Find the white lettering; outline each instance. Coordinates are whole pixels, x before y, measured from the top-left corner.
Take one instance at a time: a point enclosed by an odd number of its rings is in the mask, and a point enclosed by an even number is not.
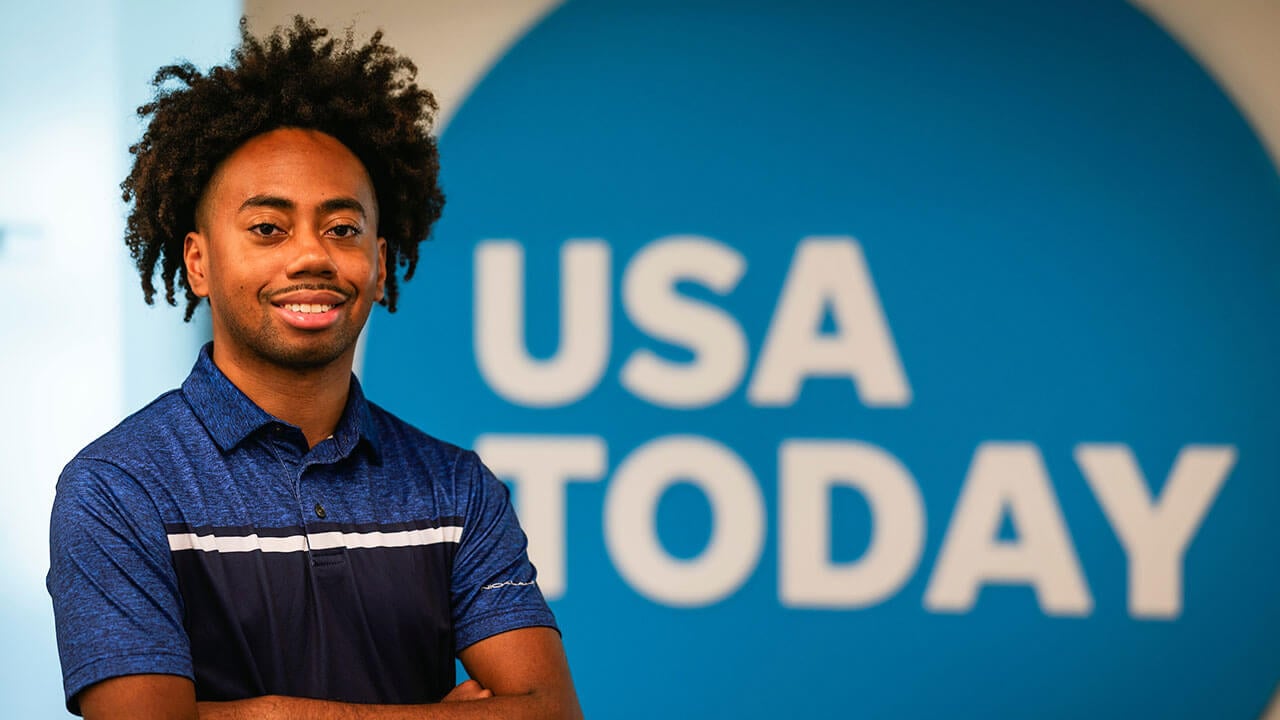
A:
[[[806,237],[798,247],[771,323],[748,392],[749,401],[758,406],[787,406],[795,403],[804,380],[810,376],[847,376],[854,381],[861,402],[870,407],[903,407],[911,402],[911,392],[873,282],[860,246],[852,237]],[[830,307],[837,329],[831,336],[820,332],[826,307]]]
[[[986,583],[1025,583],[1033,586],[1042,610],[1049,615],[1088,615],[1094,604],[1038,449],[1030,443],[987,443],[979,445],[962,489],[925,595],[925,607],[940,612],[965,612],[973,608],[979,588]],[[1018,540],[1004,543],[997,538],[1003,514],[1007,510],[1018,534]]]
[[[1129,609],[1132,616],[1172,619],[1181,613],[1183,601],[1183,559],[1187,548],[1236,460],[1236,448],[1229,446],[1190,446],[1182,449],[1166,482],[1158,502],[1154,501],[1132,452],[1127,446],[1115,444],[1077,446],[1075,457],[1123,546],[1129,562]]]
[[[628,265],[623,280],[623,300],[630,320],[649,335],[689,349],[696,356],[692,363],[673,363],[646,349],[636,350],[621,369],[621,383],[631,392],[652,404],[674,408],[703,407],[720,401],[737,387],[743,376],[748,351],[745,336],[734,317],[717,307],[679,295],[675,286],[680,281],[694,280],[722,295],[734,289],[747,264],[737,251],[713,240],[696,236],[671,236],[647,246]]]
[[[601,240],[579,240],[566,243],[561,255],[560,312],[560,341],[554,356],[544,361],[535,360],[527,351],[525,331],[524,250],[518,242],[493,239],[477,245],[475,253],[475,352],[478,366],[489,387],[509,401],[529,407],[553,407],[574,403],[598,384],[606,368],[610,349],[610,248]]]
[[[813,441],[791,440],[784,442],[779,452],[780,506],[779,596],[783,604],[794,607],[855,608],[875,605],[897,592],[913,573],[919,561],[925,538],[925,514],[923,501],[913,476],[894,456],[871,444],[849,441]],[[871,509],[873,531],[869,547],[858,561],[837,566],[831,562],[830,489],[837,485],[853,488],[864,495]]]
[[[636,590],[653,601],[673,606],[692,607],[712,604],[732,594],[747,580],[759,560],[765,536],[765,516],[763,499],[753,473],[734,452],[708,439],[690,436],[672,436],[653,440],[634,451],[620,464],[608,487],[604,509],[606,547],[622,577]],[[695,558],[683,560],[671,557],[662,546],[654,522],[658,501],[669,486],[682,481],[690,482],[705,494],[712,509],[712,532],[707,547]]]

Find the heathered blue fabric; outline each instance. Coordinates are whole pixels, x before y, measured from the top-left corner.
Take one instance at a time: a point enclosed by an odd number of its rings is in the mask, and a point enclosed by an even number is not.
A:
[[[437,701],[454,683],[453,654],[479,640],[514,628],[556,625],[540,593],[506,489],[472,453],[427,436],[365,399],[354,377],[348,403],[334,435],[308,450],[302,432],[259,409],[216,368],[206,345],[182,388],[166,393],[83,450],[63,471],[58,484],[51,525],[51,568],[46,582],[53,601],[68,708],[77,712],[76,694],[89,685],[113,676],[141,673],[177,674],[194,679],[199,700],[277,694],[379,703]],[[462,525],[460,541],[408,547],[342,547],[291,552],[170,550],[169,535],[279,538],[337,531],[349,533],[392,532]]]

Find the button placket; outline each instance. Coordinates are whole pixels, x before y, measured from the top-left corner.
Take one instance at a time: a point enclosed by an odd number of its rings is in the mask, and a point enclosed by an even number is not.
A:
[[[299,487],[301,492],[303,478],[307,470],[322,464],[323,458],[323,454],[317,452],[319,446],[309,450],[303,458],[299,472]],[[311,509],[315,519],[323,520],[327,518],[328,512],[320,498],[313,497],[308,499],[314,502]]]
[[[323,480],[323,458],[317,458],[312,453],[302,459],[297,471],[297,483],[299,500],[303,509],[304,519],[304,525],[309,525],[318,520],[322,521],[328,519],[330,515],[330,511],[326,504],[323,495],[326,486]],[[309,470],[311,473],[311,492],[307,491],[303,484]]]

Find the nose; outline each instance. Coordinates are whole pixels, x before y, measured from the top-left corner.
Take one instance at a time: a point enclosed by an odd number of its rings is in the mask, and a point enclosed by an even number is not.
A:
[[[316,230],[309,228],[298,228],[289,244],[292,252],[286,272],[290,278],[311,277],[334,278],[337,270],[332,251],[324,237]]]

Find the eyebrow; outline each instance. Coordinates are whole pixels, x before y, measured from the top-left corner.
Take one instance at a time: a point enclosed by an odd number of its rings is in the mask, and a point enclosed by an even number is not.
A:
[[[254,195],[244,201],[237,211],[242,211],[249,208],[269,208],[292,211],[296,208],[296,204],[291,200],[283,197],[268,195]],[[344,210],[355,211],[366,217],[367,213],[362,204],[354,198],[344,197],[338,197],[325,200],[321,202],[318,209],[323,213],[329,213]]]

